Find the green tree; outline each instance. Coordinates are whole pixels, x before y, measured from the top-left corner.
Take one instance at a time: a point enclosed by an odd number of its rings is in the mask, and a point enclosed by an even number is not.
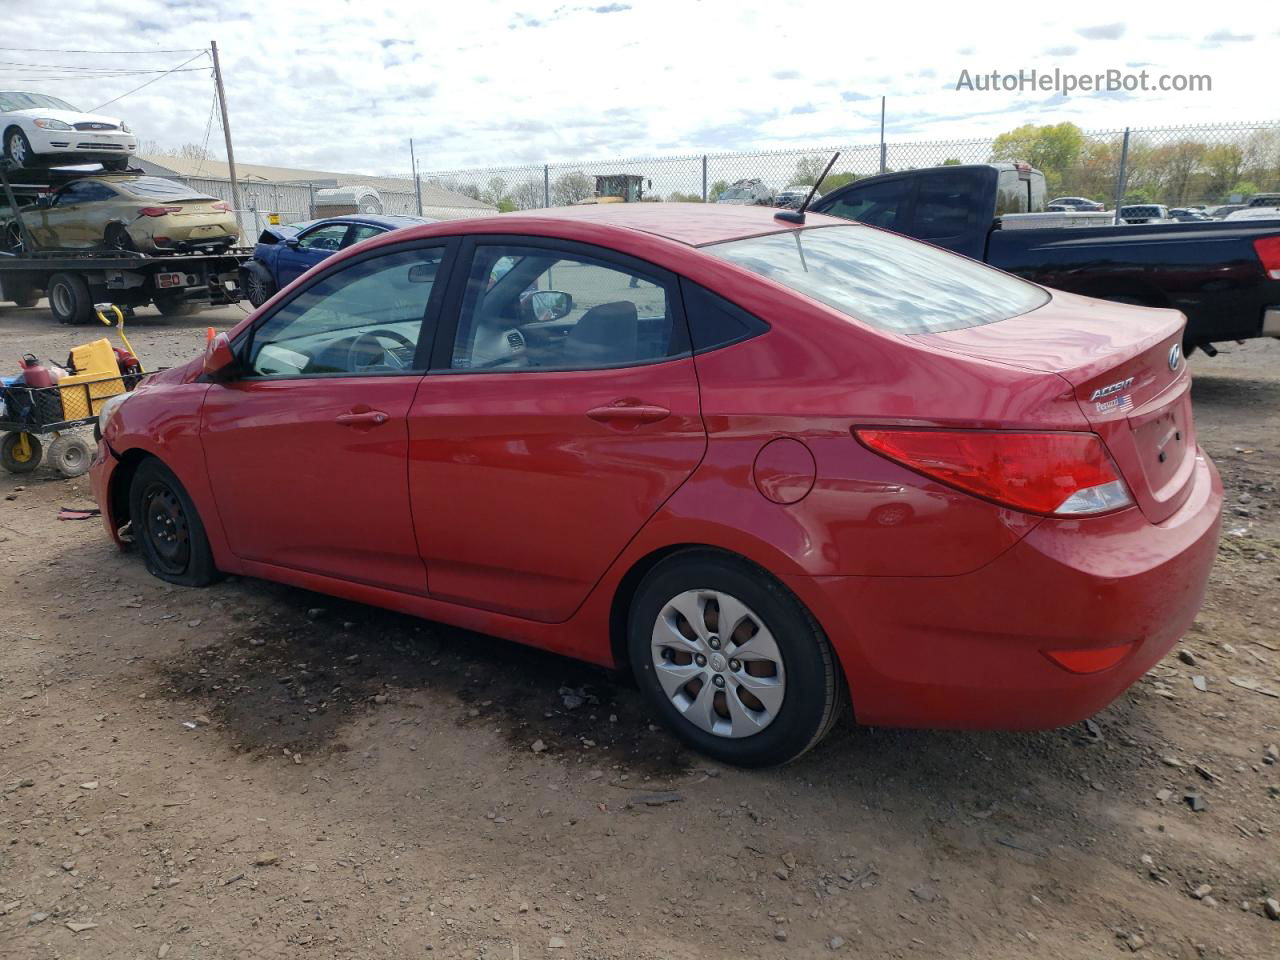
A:
[[[729,183],[725,180],[721,179],[713,182],[708,189],[708,201],[713,202],[724,192],[729,188]]]
[[[1027,124],[997,136],[992,145],[991,160],[997,162],[1027,162],[1045,174],[1048,189],[1054,194],[1061,189],[1067,173],[1077,162],[1086,141],[1083,132],[1073,123],[1065,122],[1060,124],[1039,126]]]
[[[581,171],[571,171],[560,175],[551,183],[551,197],[553,205],[562,206],[567,206],[592,197],[594,192],[594,180]]]
[[[962,161],[958,158],[954,157],[947,157],[942,163],[942,165],[961,165]]]
[[[811,155],[800,158],[797,162],[795,170],[790,181],[790,185],[813,185],[822,173],[830,157],[825,156]]]
[[[691,193],[685,193],[677,191],[670,194],[665,198],[669,202],[680,202],[699,203],[703,202],[702,198],[699,194]]]

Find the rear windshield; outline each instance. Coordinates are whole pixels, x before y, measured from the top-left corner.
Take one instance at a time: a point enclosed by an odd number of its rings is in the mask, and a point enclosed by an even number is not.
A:
[[[786,286],[885,332],[904,334],[932,333],[978,326],[1026,313],[1046,303],[1050,296],[1042,288],[963,257],[882,230],[853,225],[784,232],[705,246],[703,250]]]
[[[146,199],[163,200],[192,199],[216,199],[202,194],[183,183],[158,177],[137,177],[135,178],[112,180],[114,185],[134,196]]]

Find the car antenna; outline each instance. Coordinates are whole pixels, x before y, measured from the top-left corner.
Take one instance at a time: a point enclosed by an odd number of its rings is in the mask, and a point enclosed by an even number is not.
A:
[[[805,200],[795,211],[787,210],[781,210],[774,214],[774,218],[790,223],[805,224],[805,212],[821,184],[825,180],[834,164],[841,154],[837,151],[832,157],[820,176],[816,180]]]

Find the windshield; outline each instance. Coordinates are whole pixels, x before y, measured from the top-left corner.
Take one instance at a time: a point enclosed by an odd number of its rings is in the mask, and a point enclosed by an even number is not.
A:
[[[740,199],[749,198],[752,196],[751,192],[743,188],[731,188],[722,192],[719,199]]]
[[[134,196],[145,199],[164,200],[186,199],[191,200],[212,200],[217,199],[203,194],[182,183],[158,177],[136,177],[113,180],[114,185]]]
[[[0,92],[0,112],[9,112],[43,107],[47,108],[79,112],[75,107],[60,99],[47,95],[23,92]]]
[[[917,241],[869,227],[852,225],[783,232],[707,246],[701,249],[819,301],[877,329],[898,334],[932,333],[977,326],[1024,314],[1045,304],[1050,296],[1042,288],[976,262]]]

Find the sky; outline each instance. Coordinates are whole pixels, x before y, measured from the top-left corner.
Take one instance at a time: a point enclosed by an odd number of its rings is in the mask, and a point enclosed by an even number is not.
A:
[[[422,172],[533,163],[871,143],[879,139],[880,97],[887,96],[886,137],[891,142],[985,138],[1024,123],[1074,122],[1087,130],[1277,119],[1275,93],[1280,51],[1280,19],[1268,2],[1194,4],[1092,2],[1010,4],[805,2],[737,0],[464,0],[391,3],[374,0],[43,0],[0,0],[0,89],[39,90],[81,106],[124,117],[142,139],[169,147],[207,143],[213,156],[226,156],[213,102],[208,43],[218,41],[237,160],[303,168],[408,176],[410,136],[414,139]],[[1032,70],[1092,73],[1111,70],[1210,75],[1211,93],[1000,91],[955,90],[959,76]],[[165,70],[196,58],[172,74],[133,72]]]

